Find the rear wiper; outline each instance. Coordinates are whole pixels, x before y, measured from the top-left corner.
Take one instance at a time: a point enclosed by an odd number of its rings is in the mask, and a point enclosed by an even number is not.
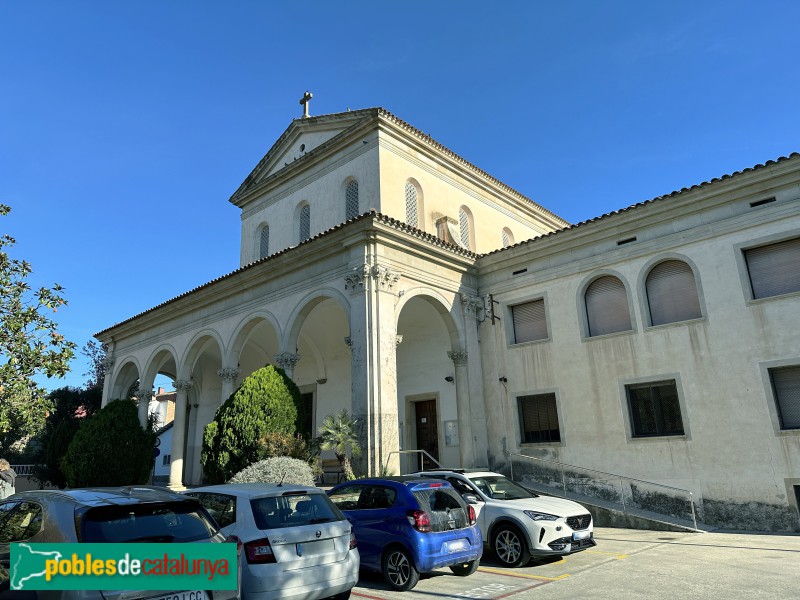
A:
[[[125,543],[154,542],[157,543],[169,543],[174,541],[175,536],[167,535],[154,535],[152,536],[144,536],[127,540]]]
[[[330,522],[334,520],[333,518],[314,518],[309,521],[309,524],[317,524]]]

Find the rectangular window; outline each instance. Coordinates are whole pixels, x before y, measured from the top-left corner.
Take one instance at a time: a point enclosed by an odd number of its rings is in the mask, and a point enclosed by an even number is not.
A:
[[[772,244],[744,250],[744,255],[751,286],[753,298],[756,299],[776,296],[800,291],[800,237]]]
[[[171,455],[166,453],[163,457],[162,462],[162,466],[165,466],[170,465],[171,461]]]
[[[518,398],[522,443],[561,442],[557,411],[556,398],[554,393],[523,396]]]
[[[633,437],[645,437],[679,435],[684,434],[677,387],[674,380],[630,385],[626,386],[626,390],[631,420],[631,432]]]
[[[514,343],[521,343],[545,339],[549,338],[548,333],[544,300],[540,299],[511,307],[513,325],[514,329]]]
[[[769,370],[774,396],[777,406],[781,429],[800,429],[800,366],[790,366],[792,367],[775,368]]]

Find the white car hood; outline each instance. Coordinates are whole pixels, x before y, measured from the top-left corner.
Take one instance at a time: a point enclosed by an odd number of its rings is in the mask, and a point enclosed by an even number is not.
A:
[[[562,517],[581,515],[589,513],[587,509],[579,503],[569,500],[561,498],[549,496],[539,496],[535,498],[512,500],[490,500],[489,502],[499,506],[521,510],[530,510],[552,514]]]

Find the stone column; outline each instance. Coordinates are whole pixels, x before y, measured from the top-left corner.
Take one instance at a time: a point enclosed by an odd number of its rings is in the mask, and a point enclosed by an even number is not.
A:
[[[222,388],[220,406],[230,397],[234,390],[236,382],[240,374],[240,370],[237,368],[222,368],[217,371],[217,375],[222,379]]]
[[[454,362],[457,410],[459,433],[459,444],[460,466],[465,468],[474,466],[474,448],[470,414],[469,379],[467,365],[468,353],[463,351],[448,351],[448,357]]]
[[[505,408],[506,397],[505,390],[499,380],[500,375],[505,377],[505,373],[500,373],[501,366],[498,350],[498,337],[502,336],[502,332],[498,331],[500,324],[492,324],[491,319],[486,318],[480,326],[481,351],[484,358],[483,367],[483,395],[488,437],[487,451],[488,457],[488,465],[491,470],[498,471],[504,467],[507,461],[505,454],[508,448],[508,439],[509,433],[506,429]]]
[[[186,420],[188,392],[193,385],[193,381],[189,380],[175,380],[174,385],[177,392],[176,398],[174,424],[173,425],[171,457],[169,482],[168,487],[174,490],[179,490],[184,489],[183,482],[184,446],[184,442],[186,431]]]
[[[295,366],[300,359],[300,355],[296,353],[284,352],[274,356],[275,363],[286,372],[286,374],[289,378],[293,378],[293,370]]]
[[[363,447],[362,456],[357,465],[358,472],[375,476],[386,463],[390,452],[399,450],[397,404],[396,347],[398,342],[395,324],[395,286],[399,279],[399,274],[382,265],[365,263],[345,278],[345,286],[352,294],[350,343],[352,354],[352,396],[351,403],[353,417],[357,419]],[[388,468],[395,473],[399,473],[399,455],[394,453],[388,463]]]
[[[138,400],[138,416],[140,424],[144,429],[146,425],[149,413],[149,403],[154,394],[153,387],[152,385],[142,385],[140,381],[140,387],[135,391],[135,395]]]
[[[113,367],[115,363],[115,357],[110,353],[105,356],[103,360],[105,374],[101,402],[101,407],[105,407],[111,399],[110,396],[113,383]]]
[[[464,320],[465,342],[466,351],[468,356],[467,363],[469,386],[468,394],[470,415],[470,430],[472,435],[473,449],[473,462],[470,467],[488,467],[488,441],[486,415],[483,390],[483,368],[478,331],[479,322],[478,317],[483,315],[484,303],[482,298],[465,294],[461,295]]]

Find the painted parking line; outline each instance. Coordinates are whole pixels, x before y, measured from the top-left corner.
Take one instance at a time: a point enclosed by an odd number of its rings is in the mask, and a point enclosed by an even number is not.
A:
[[[585,552],[588,554],[597,554],[616,557],[616,559],[623,560],[629,558],[629,554],[621,554],[617,553],[605,552],[593,550],[586,550]]]
[[[520,573],[511,573],[504,570],[485,567],[480,567],[477,571],[512,577],[548,581],[555,581],[564,579],[570,576],[569,574],[565,574],[554,577],[550,577]]]

